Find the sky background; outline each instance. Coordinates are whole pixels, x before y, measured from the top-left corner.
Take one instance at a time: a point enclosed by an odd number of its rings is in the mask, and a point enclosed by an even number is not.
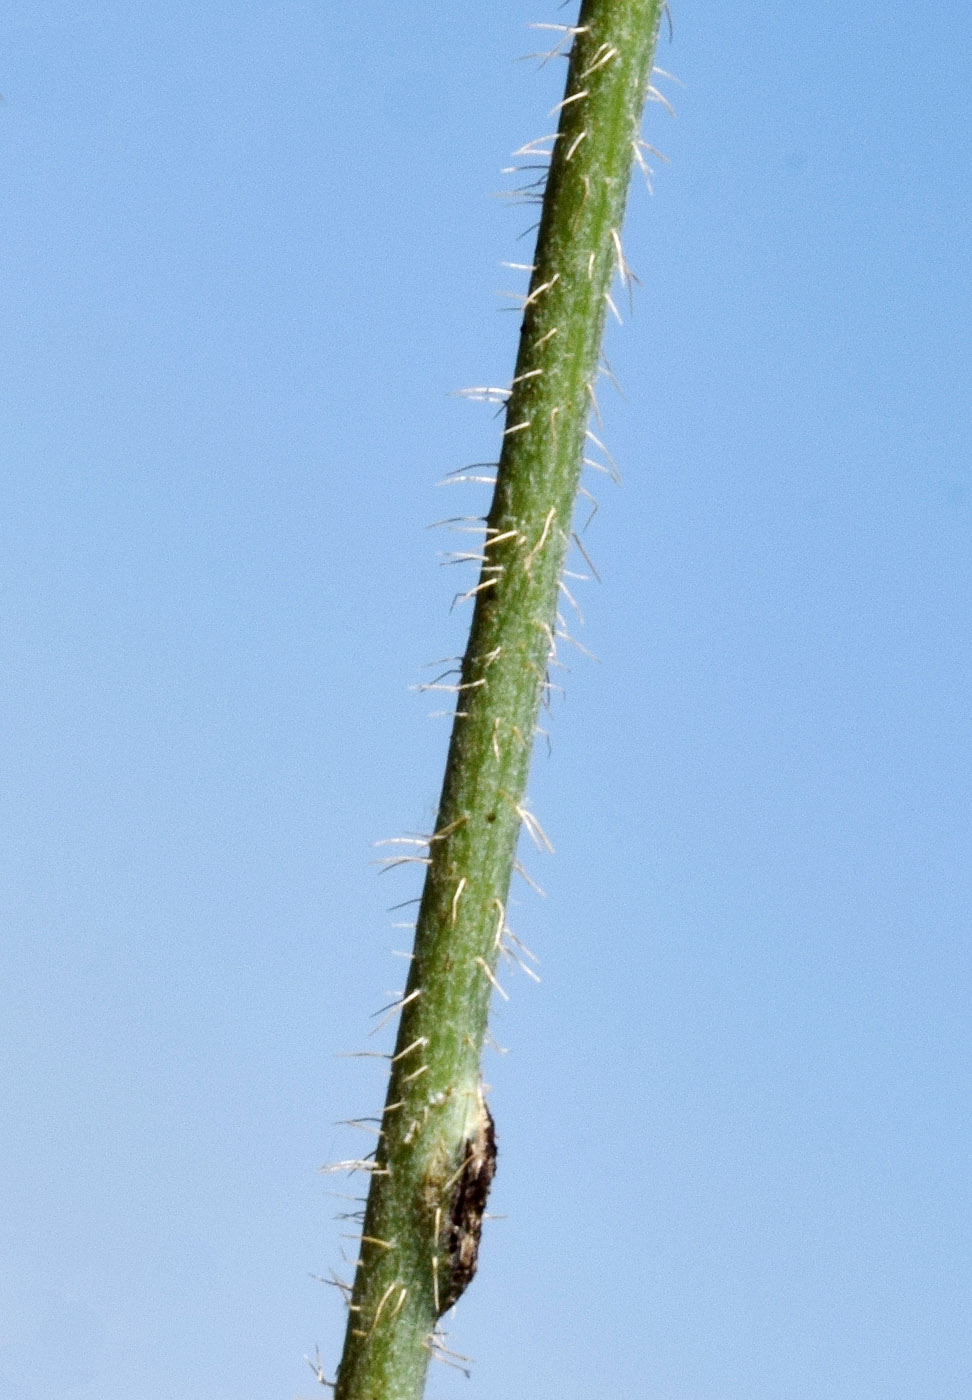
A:
[[[390,906],[418,892],[411,876],[376,874],[372,841],[430,827],[448,728],[410,686],[461,645],[469,612],[447,610],[459,583],[435,558],[455,542],[430,522],[485,505],[476,488],[435,486],[454,467],[495,455],[499,424],[451,390],[510,378],[517,321],[497,292],[519,286],[500,260],[529,262],[529,211],[495,200],[511,150],[548,130],[564,71],[513,60],[539,45],[527,22],[571,20],[553,1],[474,5],[32,0],[0,9],[0,258],[2,265],[0,546],[2,1042],[0,1081],[0,1400],[293,1400],[322,1393],[302,1358],[316,1347],[333,1375],[344,1327],[339,1297],[318,1281],[351,1249],[319,1165],[362,1149],[336,1121],[380,1107],[381,1062],[336,1057],[391,1044],[392,1027],[368,1041],[369,1016],[404,979]],[[603,388],[604,432],[625,484],[596,483],[601,507],[585,538],[603,579],[579,596],[597,665],[578,655],[530,780],[531,803],[558,851],[529,865],[548,897],[521,889],[512,925],[542,959],[542,986],[516,978],[493,1026],[509,1053],[486,1061],[501,1153],[479,1274],[452,1323],[453,1346],[476,1359],[471,1380],[434,1366],[429,1400],[966,1400],[972,1389],[970,797],[972,21],[960,2],[795,6],[673,0],[674,43],[658,50],[677,118],[650,106],[643,131],[671,160],[630,202],[624,250],[643,284],[606,350],[626,397]]]

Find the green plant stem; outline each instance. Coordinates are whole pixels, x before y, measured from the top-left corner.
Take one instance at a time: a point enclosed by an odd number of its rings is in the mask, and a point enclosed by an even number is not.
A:
[[[428,842],[426,875],[377,1153],[367,1165],[370,1183],[345,1345],[335,1387],[337,1400],[421,1400],[436,1322],[468,1280],[468,1254],[475,1256],[476,1170],[487,1159],[490,1130],[480,1088],[480,1060],[495,969],[506,926],[505,907],[521,825],[541,845],[546,839],[522,803],[539,709],[556,640],[559,593],[594,394],[606,305],[614,272],[625,273],[619,235],[663,0],[584,0],[578,20],[543,199],[539,233],[478,583],[435,832]],[[457,1224],[457,1199],[472,1180],[471,1203]]]

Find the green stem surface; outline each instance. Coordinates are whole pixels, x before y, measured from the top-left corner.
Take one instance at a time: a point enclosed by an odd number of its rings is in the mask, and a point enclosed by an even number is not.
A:
[[[428,845],[428,864],[377,1153],[368,1165],[370,1184],[344,1350],[335,1386],[337,1400],[421,1400],[438,1318],[465,1284],[448,1228],[466,1162],[488,1135],[480,1085],[480,1059],[520,825],[541,843],[545,839],[522,804],[538,714],[557,632],[558,597],[587,435],[609,289],[616,270],[624,274],[619,236],[663,0],[584,0],[579,14],[543,201],[537,244],[484,547],[435,832]]]

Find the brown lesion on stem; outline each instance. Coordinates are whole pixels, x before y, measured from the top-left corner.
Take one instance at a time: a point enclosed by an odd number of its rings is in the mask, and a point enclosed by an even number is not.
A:
[[[437,1303],[440,1316],[452,1307],[468,1286],[476,1272],[480,1239],[486,1202],[495,1171],[497,1153],[494,1124],[480,1087],[477,1092],[477,1116],[471,1132],[465,1141],[462,1165],[452,1180],[447,1214],[442,1226],[439,1243],[447,1261],[446,1277],[438,1280]]]

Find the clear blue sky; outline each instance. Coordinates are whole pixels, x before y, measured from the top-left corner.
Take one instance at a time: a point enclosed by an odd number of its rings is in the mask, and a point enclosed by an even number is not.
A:
[[[430,521],[482,506],[474,488],[436,488],[450,469],[495,454],[496,420],[449,391],[509,379],[517,323],[496,293],[517,284],[500,260],[530,261],[525,212],[491,198],[512,149],[547,130],[563,71],[513,61],[538,43],[525,24],[571,18],[552,2],[465,5],[31,0],[0,18],[3,468],[0,490],[3,1064],[0,1073],[0,1398],[8,1400],[287,1400],[321,1394],[301,1357],[318,1345],[331,1372],[344,1323],[336,1294],[316,1281],[349,1250],[317,1166],[359,1146],[335,1121],[377,1109],[383,1089],[375,1064],[335,1057],[368,1046],[369,1015],[403,979],[389,906],[416,893],[408,877],[375,874],[371,842],[429,826],[447,730],[409,686],[460,645],[468,613],[447,613],[458,579],[434,559],[453,542]],[[493,1028],[510,1053],[487,1063],[501,1154],[479,1277],[456,1313],[453,1345],[477,1359],[472,1379],[434,1368],[430,1400],[966,1400],[972,1392],[970,797],[972,21],[960,2],[795,6],[673,0],[675,42],[659,50],[677,119],[650,108],[644,134],[670,157],[652,196],[635,187],[624,242],[643,286],[607,352],[627,397],[604,390],[605,434],[625,485],[604,484],[587,540],[604,582],[580,597],[595,664],[577,656],[530,794],[558,854],[530,865],[548,898],[523,893],[513,926],[542,959],[542,986],[517,978]]]

